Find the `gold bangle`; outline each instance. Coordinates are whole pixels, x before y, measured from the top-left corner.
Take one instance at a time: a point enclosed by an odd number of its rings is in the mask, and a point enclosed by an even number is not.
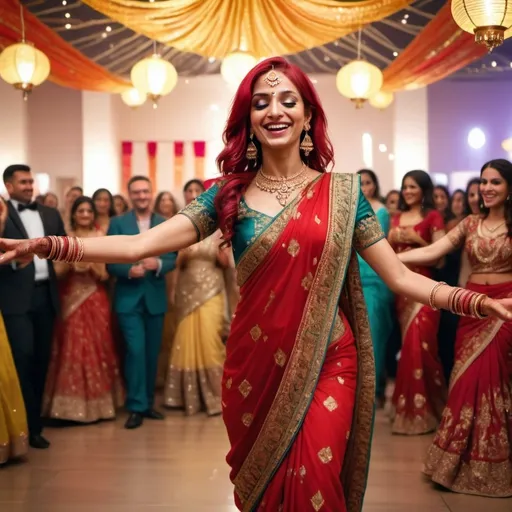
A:
[[[445,282],[437,282],[432,288],[429,297],[429,306],[430,306],[432,310],[436,311],[440,308],[435,307],[435,297],[438,290],[443,286],[447,285],[447,283]]]

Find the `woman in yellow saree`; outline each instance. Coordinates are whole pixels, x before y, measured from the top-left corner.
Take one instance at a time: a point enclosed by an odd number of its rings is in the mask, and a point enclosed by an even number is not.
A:
[[[235,97],[224,135],[226,146],[217,159],[224,179],[190,204],[179,215],[139,236],[100,239],[46,238],[27,241],[0,240],[0,263],[31,252],[51,259],[128,262],[186,247],[220,229],[225,241],[232,244],[241,294],[227,343],[222,390],[222,407],[231,447],[228,457],[237,508],[243,511],[359,512],[362,508],[369,460],[374,406],[373,349],[359,276],[356,249],[395,293],[408,295],[413,300],[447,308],[452,287],[438,288],[434,281],[410,271],[400,262],[385,239],[373,210],[361,194],[358,176],[324,172],[332,165],[333,153],[326,131],[326,118],[310,79],[297,67],[278,57],[262,61],[244,78]],[[488,314],[512,319],[512,300],[494,300],[473,293],[471,303],[463,312],[474,316]]]

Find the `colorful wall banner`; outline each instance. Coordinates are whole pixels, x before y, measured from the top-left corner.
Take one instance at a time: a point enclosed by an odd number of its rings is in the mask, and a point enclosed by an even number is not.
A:
[[[47,55],[51,65],[50,80],[59,85],[81,90],[116,93],[120,93],[132,86],[121,78],[110,73],[106,69],[90,60],[71,45],[66,42],[55,32],[24,8],[24,13],[26,40]],[[12,44],[20,42],[22,37],[20,15],[20,5],[18,0],[0,0],[0,51]]]
[[[132,163],[133,143],[128,141],[122,141],[122,163],[121,186],[121,190],[123,194],[127,194],[127,186],[128,182],[132,175]]]
[[[195,177],[203,181],[205,176],[205,165],[206,141],[195,141],[193,142],[195,160],[194,161]]]
[[[183,181],[184,167],[184,142],[179,141],[175,141],[174,144],[174,189],[181,189],[184,185]]]
[[[157,142],[147,142],[148,167],[148,177],[152,185],[153,192],[157,191]]]

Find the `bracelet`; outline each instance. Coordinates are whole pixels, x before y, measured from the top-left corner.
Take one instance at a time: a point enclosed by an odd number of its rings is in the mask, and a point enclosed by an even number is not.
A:
[[[84,254],[84,246],[82,238],[63,236],[48,236],[43,239],[48,242],[49,248],[48,254],[45,259],[62,262],[69,263],[79,262],[82,261]]]
[[[435,307],[435,297],[438,290],[443,286],[447,285],[447,283],[443,282],[437,282],[432,288],[429,298],[429,306],[430,306],[432,310],[436,311],[440,308]]]
[[[471,317],[479,319],[483,319],[487,316],[482,311],[482,307],[487,295],[478,293],[462,288],[455,287],[450,293],[448,299],[447,309],[451,312],[459,316]],[[429,303],[431,307],[434,300],[434,291],[436,291],[436,286],[432,289],[431,296]]]

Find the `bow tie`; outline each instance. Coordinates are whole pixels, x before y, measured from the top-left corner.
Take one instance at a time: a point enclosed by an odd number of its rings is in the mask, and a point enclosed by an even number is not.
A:
[[[35,211],[37,210],[37,204],[36,202],[32,202],[25,205],[18,203],[18,210],[19,212],[23,212],[24,210],[29,209]]]

